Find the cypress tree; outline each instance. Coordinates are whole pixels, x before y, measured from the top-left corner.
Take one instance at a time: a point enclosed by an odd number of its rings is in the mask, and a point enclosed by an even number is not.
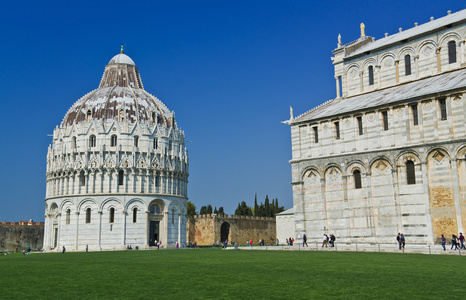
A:
[[[226,214],[224,212],[224,208],[223,207],[219,207],[218,212],[218,214],[222,215]]]
[[[257,203],[257,192],[255,195],[254,211],[254,215],[257,216],[258,216],[259,208],[258,204]]]
[[[214,214],[218,214],[218,210],[217,209],[215,205]]]
[[[200,214],[202,215],[206,214],[206,206],[202,206],[200,210]]]
[[[206,214],[212,214],[212,206],[209,204],[207,207]]]

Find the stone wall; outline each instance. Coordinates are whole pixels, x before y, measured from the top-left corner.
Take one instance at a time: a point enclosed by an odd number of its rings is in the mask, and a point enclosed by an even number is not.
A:
[[[255,217],[219,215],[201,215],[188,219],[187,234],[187,242],[197,242],[198,245],[212,245],[218,241],[221,242],[228,238],[228,243],[233,242],[246,245],[246,241],[252,239],[254,244],[258,243],[259,239],[263,239],[267,245],[276,242],[276,225],[275,218]]]
[[[39,249],[43,247],[44,231],[44,225],[0,225],[0,251],[13,251],[17,248],[20,250],[25,249],[29,246],[33,249]]]

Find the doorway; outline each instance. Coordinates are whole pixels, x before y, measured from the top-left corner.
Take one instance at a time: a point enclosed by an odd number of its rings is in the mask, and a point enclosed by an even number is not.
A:
[[[224,240],[228,240],[230,231],[230,224],[228,222],[224,222],[221,226],[221,230],[220,231],[221,237],[220,239],[222,243],[226,241]]]
[[[149,240],[149,246],[154,246],[156,245],[156,241],[159,241],[159,221],[150,221]]]

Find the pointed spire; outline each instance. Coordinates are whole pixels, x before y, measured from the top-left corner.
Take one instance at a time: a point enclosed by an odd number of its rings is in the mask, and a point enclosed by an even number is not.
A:
[[[125,45],[121,44],[121,48],[120,53],[123,54],[124,54],[124,46]]]

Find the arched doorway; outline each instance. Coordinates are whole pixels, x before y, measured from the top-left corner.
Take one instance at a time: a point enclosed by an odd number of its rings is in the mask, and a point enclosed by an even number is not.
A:
[[[224,222],[221,226],[220,232],[221,236],[220,239],[222,243],[226,240],[228,240],[230,231],[230,224],[228,222]]]

